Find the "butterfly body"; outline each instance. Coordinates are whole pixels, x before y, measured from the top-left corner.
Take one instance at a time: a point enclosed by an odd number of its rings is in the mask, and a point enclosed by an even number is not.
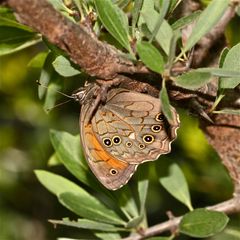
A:
[[[170,152],[171,148],[170,144],[176,137],[176,131],[179,126],[179,119],[174,107],[172,110],[174,118],[170,125],[162,113],[160,100],[145,94],[140,93],[119,88],[108,91],[106,100],[104,104],[100,104],[89,121],[88,114],[94,106],[94,94],[98,90],[98,85],[90,85],[87,90],[81,92],[81,98],[80,131],[81,139],[86,159],[90,168],[101,183],[108,189],[115,190],[126,184],[136,170],[138,165],[144,162],[156,160],[160,155]]]

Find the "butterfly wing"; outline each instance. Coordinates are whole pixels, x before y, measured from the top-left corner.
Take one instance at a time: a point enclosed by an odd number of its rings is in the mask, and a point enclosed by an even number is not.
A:
[[[169,153],[171,149],[171,143],[177,137],[176,132],[179,126],[179,118],[174,108],[171,109],[174,117],[173,121],[169,123],[162,113],[161,104],[160,100],[148,95],[126,90],[127,89],[114,89],[109,91],[106,103],[104,106],[100,106],[92,120],[92,127],[100,144],[103,146],[106,151],[120,161],[121,160],[133,164],[139,164],[143,162],[156,160],[161,154]]]
[[[115,190],[121,187],[126,184],[136,170],[138,165],[135,164],[131,164],[123,160],[120,160],[115,157],[100,143],[95,131],[94,130],[91,123],[86,122],[88,112],[91,107],[91,102],[90,101],[82,106],[80,118],[80,132],[81,140],[86,159],[90,168],[99,181],[108,189]]]

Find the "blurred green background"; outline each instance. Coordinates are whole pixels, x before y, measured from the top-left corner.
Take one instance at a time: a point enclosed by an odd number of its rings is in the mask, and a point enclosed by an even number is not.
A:
[[[75,178],[71,176],[63,166],[48,166],[48,160],[53,152],[49,138],[49,129],[56,129],[69,132],[73,134],[78,134],[78,120],[80,107],[78,103],[72,102],[66,104],[53,110],[48,114],[43,110],[43,105],[38,96],[38,87],[36,83],[40,73],[40,68],[28,67],[29,61],[40,51],[44,48],[41,44],[8,56],[0,57],[0,240],[51,240],[60,237],[68,237],[77,238],[83,230],[58,226],[55,230],[53,225],[48,223],[48,219],[60,219],[64,217],[77,218],[72,213],[60,205],[55,197],[39,184],[34,174],[34,169],[47,169],[62,175],[77,182]],[[178,132],[178,139],[174,142],[171,153],[154,162],[141,165],[141,169],[150,164],[152,174],[147,202],[147,210],[149,226],[167,220],[166,211],[171,210],[175,216],[185,213],[187,209],[167,193],[160,185],[155,174],[165,176],[168,172],[168,166],[175,161],[183,170],[189,184],[192,200],[194,207],[202,207],[215,204],[225,200],[231,198],[233,187],[226,171],[216,153],[208,144],[203,134],[198,128],[198,120],[179,109],[181,116],[181,127]],[[78,78],[64,80],[64,92],[69,94],[83,83]],[[232,216],[227,231],[240,230],[240,216],[237,214]],[[214,239],[226,239],[224,233],[217,235]],[[60,96],[59,102],[66,101],[64,97]],[[233,235],[232,240],[238,238]],[[188,239],[182,237],[178,239]]]

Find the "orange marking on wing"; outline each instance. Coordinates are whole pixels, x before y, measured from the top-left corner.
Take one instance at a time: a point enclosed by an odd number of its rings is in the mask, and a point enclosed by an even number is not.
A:
[[[85,126],[85,136],[86,146],[92,146],[91,153],[92,157],[98,161],[98,160],[102,160],[106,162],[107,165],[108,163],[111,167],[119,169],[123,169],[127,167],[128,165],[127,163],[120,160],[118,160],[113,157],[105,150],[103,148],[94,134],[92,130],[92,128],[91,124],[87,124],[89,125]]]

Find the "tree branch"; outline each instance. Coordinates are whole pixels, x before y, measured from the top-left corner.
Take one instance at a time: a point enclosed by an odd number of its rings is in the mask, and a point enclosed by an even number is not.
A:
[[[149,237],[158,235],[162,233],[167,231],[171,231],[173,229],[177,229],[179,226],[182,216],[181,217],[177,217],[169,220],[165,222],[150,227],[142,232],[141,231],[141,235],[136,233],[130,236],[122,239],[125,240],[142,240]],[[225,214],[230,214],[238,212],[240,212],[240,197],[239,195],[235,197],[222,203],[207,207],[208,210],[212,210],[227,213]]]
[[[120,56],[119,52],[114,48],[92,37],[92,35],[88,32],[84,26],[75,24],[55,10],[52,5],[45,0],[8,0],[7,2],[14,10],[23,23],[31,27],[39,32],[47,38],[52,43],[56,45],[67,53],[73,62],[77,64],[90,75],[105,79],[110,79],[114,77],[119,73],[124,73],[147,72],[146,68],[136,66],[129,60]]]

